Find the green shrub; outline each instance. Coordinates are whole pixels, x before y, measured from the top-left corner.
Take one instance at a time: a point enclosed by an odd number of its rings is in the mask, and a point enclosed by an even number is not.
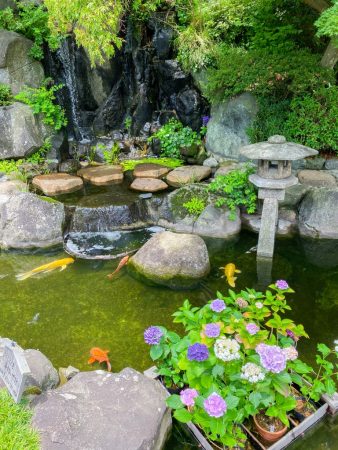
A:
[[[119,162],[119,157],[120,149],[118,143],[114,143],[110,149],[105,145],[101,143],[100,142],[97,146],[97,150],[103,151],[102,152],[105,163],[110,164],[118,164]]]
[[[48,24],[48,13],[43,5],[38,6],[33,2],[17,2],[17,11],[13,11],[10,7],[0,11],[0,29],[2,28],[22,34],[33,41],[33,45],[30,51],[30,56],[36,59],[40,60],[44,57],[43,50],[43,44],[46,42],[51,49],[55,50],[59,47],[60,41],[59,37],[52,36]]]
[[[20,165],[23,163],[23,160],[16,160],[10,159],[8,160],[0,160],[0,172],[3,172],[7,174],[14,173],[18,173]]]
[[[44,123],[52,127],[56,130],[60,130],[63,126],[67,125],[67,119],[65,115],[65,111],[54,101],[56,100],[55,93],[64,86],[60,84],[48,87],[48,85],[51,81],[51,79],[46,79],[43,85],[39,88],[27,88],[15,96],[15,99],[29,105],[32,109],[34,114],[42,114]]]
[[[189,201],[183,204],[183,207],[186,208],[189,214],[195,216],[199,216],[205,208],[206,205],[204,200],[200,198],[196,197],[192,197]]]
[[[147,163],[163,165],[165,166],[173,169],[179,167],[183,165],[183,161],[179,159],[162,157],[163,158],[152,158],[134,159],[136,160],[131,159],[125,160],[121,162],[124,171],[133,170],[134,170],[137,165]]]
[[[49,138],[46,138],[42,146],[30,156],[26,158],[25,162],[35,164],[40,164],[44,163],[46,158],[46,154],[51,150],[51,142]]]
[[[182,123],[175,119],[171,119],[164,125],[155,133],[149,138],[149,142],[155,139],[159,139],[161,146],[161,156],[163,156],[180,159],[181,157],[180,148],[190,147],[194,145],[199,145],[202,143],[200,135],[189,127],[183,127]]]
[[[208,190],[219,196],[215,203],[215,205],[219,207],[226,205],[230,211],[229,217],[232,221],[236,218],[235,213],[236,207],[244,206],[249,214],[255,213],[257,196],[253,185],[249,181],[249,175],[254,172],[253,168],[248,166],[247,168],[243,169],[234,170],[225,175],[218,176],[212,181],[208,187]]]
[[[10,86],[3,84],[0,83],[0,106],[7,106],[11,104],[13,100],[12,94],[11,91]]]

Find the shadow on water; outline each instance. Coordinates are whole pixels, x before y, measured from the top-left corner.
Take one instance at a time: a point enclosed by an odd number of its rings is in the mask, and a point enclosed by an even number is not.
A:
[[[109,348],[113,370],[118,371],[128,365],[142,371],[151,365],[147,347],[143,341],[143,330],[152,324],[158,324],[180,331],[179,325],[172,325],[172,314],[187,298],[195,305],[202,305],[216,294],[217,290],[226,293],[228,288],[220,267],[232,261],[242,272],[237,279],[236,290],[252,287],[258,288],[262,281],[257,278],[256,253],[249,250],[257,244],[257,236],[244,232],[239,239],[231,241],[207,240],[212,266],[211,273],[199,289],[183,291],[171,291],[165,288],[147,286],[129,276],[125,268],[110,282],[106,276],[116,268],[118,261],[79,260],[62,272],[54,272],[20,282],[16,281],[15,275],[54,260],[66,256],[61,250],[51,252],[21,253],[0,253],[0,335],[10,337],[26,348],[38,348],[48,356],[56,367],[73,365],[83,370],[92,369],[87,363],[89,349],[94,346]],[[271,272],[272,280],[286,279],[296,292],[290,296],[291,314],[294,320],[303,324],[311,339],[300,341],[299,350],[305,360],[312,363],[317,341],[323,342],[331,346],[337,337],[338,285],[338,242],[285,240],[277,240],[275,255]],[[316,428],[312,436],[295,444],[295,449],[337,449],[338,436],[337,421],[328,420]],[[191,443],[182,444],[177,433],[168,444],[167,450],[194,448]],[[39,314],[37,321],[32,323],[32,318]]]

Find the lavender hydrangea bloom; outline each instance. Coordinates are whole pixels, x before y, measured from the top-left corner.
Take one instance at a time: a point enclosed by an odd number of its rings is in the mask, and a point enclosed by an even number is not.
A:
[[[209,351],[206,345],[198,343],[196,343],[188,347],[187,358],[191,361],[195,360],[201,362],[206,360],[209,356]]]
[[[226,307],[226,306],[224,301],[219,299],[214,299],[210,305],[210,309],[215,312],[222,312]]]
[[[191,407],[195,405],[195,401],[194,400],[198,395],[198,391],[195,389],[188,388],[183,390],[180,393],[180,398],[182,403],[186,406]]]
[[[250,335],[254,335],[259,331],[259,327],[254,323],[250,323],[246,325],[246,329]]]
[[[223,416],[227,409],[227,407],[226,403],[223,398],[219,395],[217,393],[213,392],[214,393],[210,394],[204,402],[204,408],[206,412],[207,412],[209,416],[218,418]]]
[[[204,332],[207,337],[211,338],[215,338],[219,336],[220,332],[220,325],[219,325],[216,323],[209,323],[211,324],[206,324]]]
[[[155,326],[151,326],[144,331],[144,340],[147,344],[152,345],[156,345],[160,343],[161,338],[163,335],[163,333],[159,327]]]
[[[283,371],[286,367],[286,355],[280,347],[276,346],[272,346],[260,343],[256,348],[256,351],[259,355],[261,364],[265,369],[274,373],[279,373]]]
[[[285,290],[289,288],[289,287],[288,283],[284,280],[277,280],[276,283],[277,288],[283,290]]]
[[[283,352],[287,360],[291,360],[292,361],[298,358],[298,352],[295,347],[291,346],[290,346],[283,349]]]

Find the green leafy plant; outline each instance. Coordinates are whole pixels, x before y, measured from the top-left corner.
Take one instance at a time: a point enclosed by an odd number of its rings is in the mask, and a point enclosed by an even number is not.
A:
[[[204,200],[200,198],[196,197],[192,197],[189,201],[184,203],[182,207],[186,208],[189,214],[195,216],[199,216],[205,208],[206,205]]]
[[[51,81],[48,77],[40,88],[27,88],[15,96],[15,99],[29,105],[32,109],[34,114],[42,114],[44,123],[52,127],[56,130],[60,130],[62,127],[67,125],[67,119],[65,115],[65,112],[60,105],[56,104],[56,100],[55,93],[63,87],[61,84],[48,87]]]
[[[124,122],[124,125],[127,131],[130,132],[131,127],[132,123],[132,119],[131,117],[127,117]]]
[[[50,151],[52,146],[50,138],[46,138],[42,146],[35,152],[32,155],[25,159],[25,162],[35,164],[42,164],[45,162],[46,158],[46,154]]]
[[[132,160],[134,159],[128,159],[121,162],[124,171],[133,170],[138,164],[142,164],[147,163],[163,165],[170,168],[174,168],[179,167],[183,165],[183,161],[180,159],[162,157],[160,158],[148,158],[138,159]]]
[[[320,368],[314,369],[300,359],[295,345],[301,337],[309,338],[303,326],[286,317],[285,313],[291,309],[285,295],[294,293],[285,280],[279,280],[264,293],[248,288],[237,293],[229,289],[229,295],[225,296],[218,292],[216,299],[201,307],[193,307],[187,299],[178,311],[173,314],[175,323],[179,323],[184,329],[183,337],[179,337],[176,333],[170,339],[171,333],[161,326],[150,326],[144,333],[145,342],[150,345],[150,356],[156,362],[158,373],[163,376],[167,386],[184,386],[179,395],[173,394],[167,399],[167,403],[174,411],[174,416],[178,421],[187,422],[191,421],[199,426],[210,440],[229,447],[244,446],[245,437],[241,431],[240,426],[243,422],[264,411],[265,415],[279,419],[284,425],[289,426],[287,413],[296,407],[295,386],[302,394],[315,401],[324,393],[332,395],[335,390],[335,383],[338,379],[333,360],[335,352],[322,344],[318,345],[319,352],[315,359]]]
[[[11,91],[10,86],[0,83],[0,106],[7,106],[13,103],[13,97]]]
[[[97,150],[103,151],[102,152],[105,163],[110,164],[118,164],[119,162],[119,158],[120,148],[118,144],[119,143],[114,143],[111,148],[109,148],[105,145],[101,143],[100,142],[97,146]]]
[[[171,119],[149,138],[149,143],[155,139],[159,139],[161,146],[161,156],[176,158],[181,159],[181,154],[180,150],[184,148],[201,145],[202,141],[200,135],[189,127],[184,127],[182,123],[175,119]]]
[[[93,163],[95,159],[97,152],[97,148],[95,146],[91,146],[88,154],[87,159],[89,163]]]
[[[215,203],[218,207],[225,205],[229,208],[230,211],[229,218],[233,220],[236,216],[235,211],[238,206],[244,206],[249,214],[255,213],[256,208],[257,196],[253,185],[249,181],[249,175],[255,171],[252,167],[247,166],[246,168],[231,171],[227,174],[218,176],[214,178],[208,187],[208,191],[215,193],[218,197]]]
[[[18,160],[8,159],[10,160],[0,160],[0,172],[5,172],[3,173],[9,174],[14,172],[18,172],[19,170],[20,165],[24,162],[23,161],[22,159]]]

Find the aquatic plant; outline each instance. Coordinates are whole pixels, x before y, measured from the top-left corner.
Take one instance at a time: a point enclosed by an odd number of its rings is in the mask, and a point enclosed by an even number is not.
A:
[[[323,344],[319,344],[316,359],[319,368],[316,370],[301,360],[295,347],[297,339],[309,337],[301,324],[296,324],[290,319],[280,316],[291,309],[286,300],[286,295],[295,293],[285,280],[279,280],[264,293],[249,289],[236,293],[230,289],[228,297],[217,292],[218,298],[201,307],[193,307],[187,299],[178,311],[174,313],[174,322],[182,325],[185,331],[182,338],[160,326],[151,327],[145,332],[151,334],[151,358],[156,361],[158,373],[163,376],[167,386],[178,385],[184,387],[180,394],[173,394],[167,399],[167,403],[174,411],[174,417],[181,422],[191,421],[201,427],[208,438],[225,446],[243,446],[245,438],[239,427],[246,420],[264,410],[266,415],[280,420],[284,425],[288,425],[288,412],[296,407],[294,386],[309,399],[318,400],[323,393],[333,394],[337,377],[332,359],[335,352]]]
[[[179,159],[161,157],[163,158],[155,158],[131,159],[125,160],[121,162],[124,171],[133,170],[134,170],[137,165],[147,163],[163,165],[170,168],[174,168],[179,167],[183,165],[183,161]]]

